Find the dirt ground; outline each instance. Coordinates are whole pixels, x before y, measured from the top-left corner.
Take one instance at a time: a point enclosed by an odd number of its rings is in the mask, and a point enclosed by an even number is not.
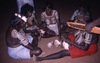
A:
[[[9,25],[9,20],[12,14],[15,14],[13,13],[17,12],[17,5],[16,0],[10,0],[5,2],[0,2],[3,4],[0,10],[0,16],[1,14],[0,21],[0,30],[1,28],[0,35],[0,44],[1,42],[0,47],[0,63],[100,63],[100,41],[99,39],[98,46],[98,52],[96,54],[89,56],[82,57],[73,59],[74,58],[69,57],[65,57],[60,59],[52,60],[47,60],[39,62],[35,62],[31,59],[25,60],[16,60],[9,57],[7,52],[7,48],[6,44],[5,35],[7,28]],[[74,0],[76,1],[72,0],[34,0],[35,7],[37,20],[40,21],[40,12],[41,14],[42,5],[43,5],[45,1],[49,1],[53,3],[54,5],[54,9],[58,10],[58,11],[60,15],[60,20],[63,22],[68,21],[68,20],[71,16],[78,5],[81,1],[84,1],[89,4],[91,11],[93,19],[94,20],[100,16],[100,7],[99,9],[100,3],[99,5],[98,1],[92,0],[93,1],[89,0]],[[44,53],[45,51],[45,55],[43,56],[59,51],[63,49],[61,47],[57,47],[53,46],[52,48],[48,48],[47,45],[47,43],[53,40],[57,39],[57,37],[53,37],[51,38],[41,39],[41,41],[39,43],[39,47],[41,47],[43,51]]]

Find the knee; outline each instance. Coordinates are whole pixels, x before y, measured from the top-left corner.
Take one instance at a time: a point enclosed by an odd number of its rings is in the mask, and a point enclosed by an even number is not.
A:
[[[36,38],[37,37],[41,36],[40,35],[40,33],[36,30],[30,34],[32,35],[31,36]]]
[[[35,53],[34,51],[34,55],[38,56],[42,53],[42,49],[38,47],[34,49]]]

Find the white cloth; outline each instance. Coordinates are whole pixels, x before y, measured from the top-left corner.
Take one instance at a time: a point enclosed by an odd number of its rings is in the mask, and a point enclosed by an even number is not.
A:
[[[27,27],[26,30],[33,30],[37,29],[37,26],[34,25],[34,26]]]
[[[84,42],[88,44],[91,44],[92,40],[91,42],[92,36],[92,34],[89,34],[89,33],[78,30],[75,34],[76,40],[75,38],[75,42],[78,44],[82,44],[80,43]]]
[[[48,48],[51,48],[53,44],[53,41],[52,41],[47,44]]]
[[[69,44],[64,41],[63,40],[62,45],[61,42],[60,41],[56,39],[57,40],[52,41],[47,44],[48,48],[51,48],[53,45],[57,47],[61,45],[64,46],[62,47],[66,50],[69,50]]]
[[[54,43],[55,46],[57,47],[62,44],[61,43],[59,40],[55,40]]]
[[[18,32],[18,31],[14,29],[14,31],[13,29],[11,33],[12,37],[17,38],[19,39],[21,44],[26,45],[30,42],[29,41],[27,37],[26,37],[24,33]]]
[[[51,10],[53,11],[51,16],[46,15],[46,12],[42,12],[41,15],[41,21],[45,21],[47,25],[47,27],[51,30],[52,30],[58,35],[59,34],[58,30],[58,26],[57,22],[59,18],[58,12],[55,10]],[[51,23],[52,23],[52,24],[51,25]]]
[[[57,36],[59,33],[58,28],[58,24],[57,23],[55,24],[51,24],[47,26],[50,30],[54,31],[56,34]]]
[[[15,59],[30,59],[31,58],[30,55],[30,50],[21,45],[18,47],[14,48],[8,47],[8,52],[9,56]],[[27,36],[27,37],[29,41],[29,43],[32,43],[33,38],[31,37],[33,36]]]
[[[62,44],[61,43],[60,41],[56,39],[57,40],[52,41],[47,44],[48,48],[51,48],[53,45],[57,47]]]
[[[52,21],[52,23],[56,23],[59,18],[58,12],[56,10],[52,10],[52,15],[50,16],[47,15],[46,12],[42,12],[41,15],[41,21],[45,21],[47,24],[48,26]]]
[[[30,59],[31,58],[30,55],[30,50],[21,45],[21,46],[14,48],[8,47],[8,52],[9,56],[15,59]]]
[[[74,20],[76,16],[77,17],[79,17],[77,18],[81,21],[85,21],[85,18],[88,18],[86,17],[90,18],[89,14],[86,10],[86,12],[82,12],[77,9],[78,10],[75,10],[71,18],[70,19],[70,20]],[[76,21],[77,21],[77,20],[76,19]]]
[[[32,0],[17,0],[18,12],[20,13],[21,12],[21,8],[24,4],[28,3],[29,5],[33,6],[34,9],[34,1]],[[32,12],[35,13],[35,10]]]
[[[62,45],[65,50],[69,50],[69,46],[70,46],[67,42],[63,41]]]

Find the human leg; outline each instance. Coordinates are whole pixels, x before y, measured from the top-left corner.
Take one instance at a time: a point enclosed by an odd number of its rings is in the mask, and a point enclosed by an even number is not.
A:
[[[41,48],[37,47],[32,50],[30,50],[30,56],[33,57],[33,55],[38,56],[42,53],[42,52]]]
[[[14,59],[30,59],[31,58],[30,54],[30,50],[25,47],[21,45],[21,46],[14,48],[8,47],[8,52],[9,56],[13,58]]]
[[[68,50],[63,50],[56,53],[52,54],[51,54],[47,56],[43,57],[37,57],[37,61],[47,60],[56,59],[62,58],[66,56],[70,56],[70,54]]]
[[[38,38],[40,35],[40,34],[37,30],[33,30],[35,31],[31,33],[32,38],[33,36],[32,44],[33,48],[38,47]]]
[[[38,37],[34,37],[32,43],[33,48],[38,47]]]

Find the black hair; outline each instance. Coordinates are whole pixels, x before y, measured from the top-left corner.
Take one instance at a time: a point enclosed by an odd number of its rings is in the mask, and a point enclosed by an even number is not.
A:
[[[78,9],[80,12],[80,8],[84,8],[84,12],[88,12],[90,17],[91,18],[87,21],[85,22],[89,23],[93,21],[92,14],[90,10],[90,6],[86,3],[85,2],[81,2],[78,6]]]
[[[21,14],[25,16],[26,16],[28,12],[31,12],[32,13],[34,9],[32,6],[27,3],[26,4],[22,6],[21,10]]]
[[[43,12],[46,8],[53,9],[53,4],[50,2],[46,2],[44,5],[43,10]]]
[[[17,16],[15,16],[13,15],[10,20],[11,21],[9,21],[11,25],[13,25],[17,24],[17,23],[20,18]]]

